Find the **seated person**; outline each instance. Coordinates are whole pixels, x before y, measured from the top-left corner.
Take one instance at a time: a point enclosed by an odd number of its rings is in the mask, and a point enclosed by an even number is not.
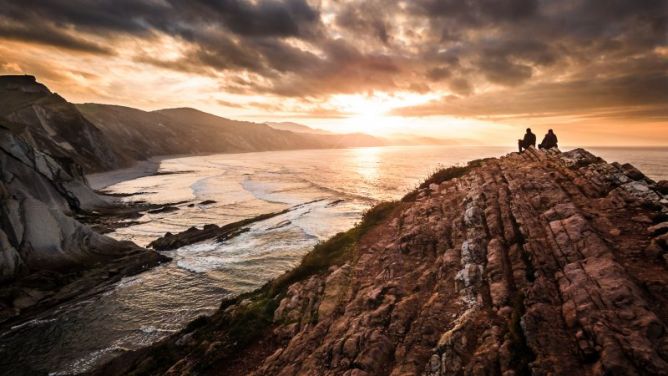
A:
[[[519,152],[521,153],[524,149],[528,149],[530,146],[535,147],[536,143],[536,138],[535,134],[533,134],[530,128],[527,128],[526,133],[523,139],[519,140],[518,139],[518,144]]]
[[[556,135],[554,134],[552,129],[550,129],[544,138],[539,146],[540,149],[548,149],[556,147],[558,147],[558,140]]]

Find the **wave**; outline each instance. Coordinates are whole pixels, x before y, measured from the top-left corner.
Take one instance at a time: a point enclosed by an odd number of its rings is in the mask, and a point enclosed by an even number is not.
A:
[[[15,325],[10,327],[10,332],[13,331],[23,328],[28,327],[32,327],[50,323],[58,320],[55,318],[50,318],[48,319],[36,319],[30,320],[20,324]]]

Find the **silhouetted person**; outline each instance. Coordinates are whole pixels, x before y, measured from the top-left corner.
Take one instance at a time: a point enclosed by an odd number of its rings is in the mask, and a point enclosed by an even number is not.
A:
[[[535,148],[536,144],[536,135],[532,133],[531,129],[527,127],[526,133],[523,138],[524,139],[518,140],[518,145],[519,151],[520,153],[525,149],[529,149],[527,148],[531,146]]]
[[[540,149],[548,149],[556,147],[558,147],[558,140],[552,129],[550,129],[546,135],[545,134],[544,138],[539,146]]]

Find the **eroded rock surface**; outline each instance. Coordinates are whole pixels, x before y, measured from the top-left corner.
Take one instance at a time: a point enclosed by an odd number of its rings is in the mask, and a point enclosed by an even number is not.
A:
[[[166,258],[128,242],[120,242],[97,233],[72,217],[76,213],[96,208],[109,206],[109,202],[101,198],[87,186],[79,166],[69,159],[60,159],[42,151],[25,125],[14,123],[0,117],[0,322],[14,317],[39,304],[50,305],[75,297],[103,282],[110,282],[123,276],[135,273]]]
[[[75,106],[37,81],[34,76],[24,75],[22,76],[0,76],[0,116],[6,119],[26,126],[25,131],[39,150],[61,160],[68,159],[84,169],[87,173],[129,166],[134,161],[126,154],[122,153],[116,145],[119,141],[111,140],[99,129],[84,117]]]
[[[532,151],[484,161],[461,177],[431,184],[400,204],[388,218],[360,238],[349,260],[279,289],[225,303],[219,313],[150,348],[124,356],[96,372],[103,374],[346,375],[557,375],[668,375],[668,287],[666,229],[668,210],[661,188],[628,165],[609,164],[580,149],[565,153]]]

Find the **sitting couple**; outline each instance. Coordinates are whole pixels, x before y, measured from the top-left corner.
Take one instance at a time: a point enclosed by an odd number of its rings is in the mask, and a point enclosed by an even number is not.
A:
[[[526,133],[523,139],[518,140],[518,145],[520,154],[524,150],[531,146],[532,147],[536,147],[536,135],[532,133],[531,129],[527,127]],[[557,143],[558,143],[557,137],[554,133],[552,129],[550,129],[539,146],[540,149],[549,149],[554,147],[558,147]]]

